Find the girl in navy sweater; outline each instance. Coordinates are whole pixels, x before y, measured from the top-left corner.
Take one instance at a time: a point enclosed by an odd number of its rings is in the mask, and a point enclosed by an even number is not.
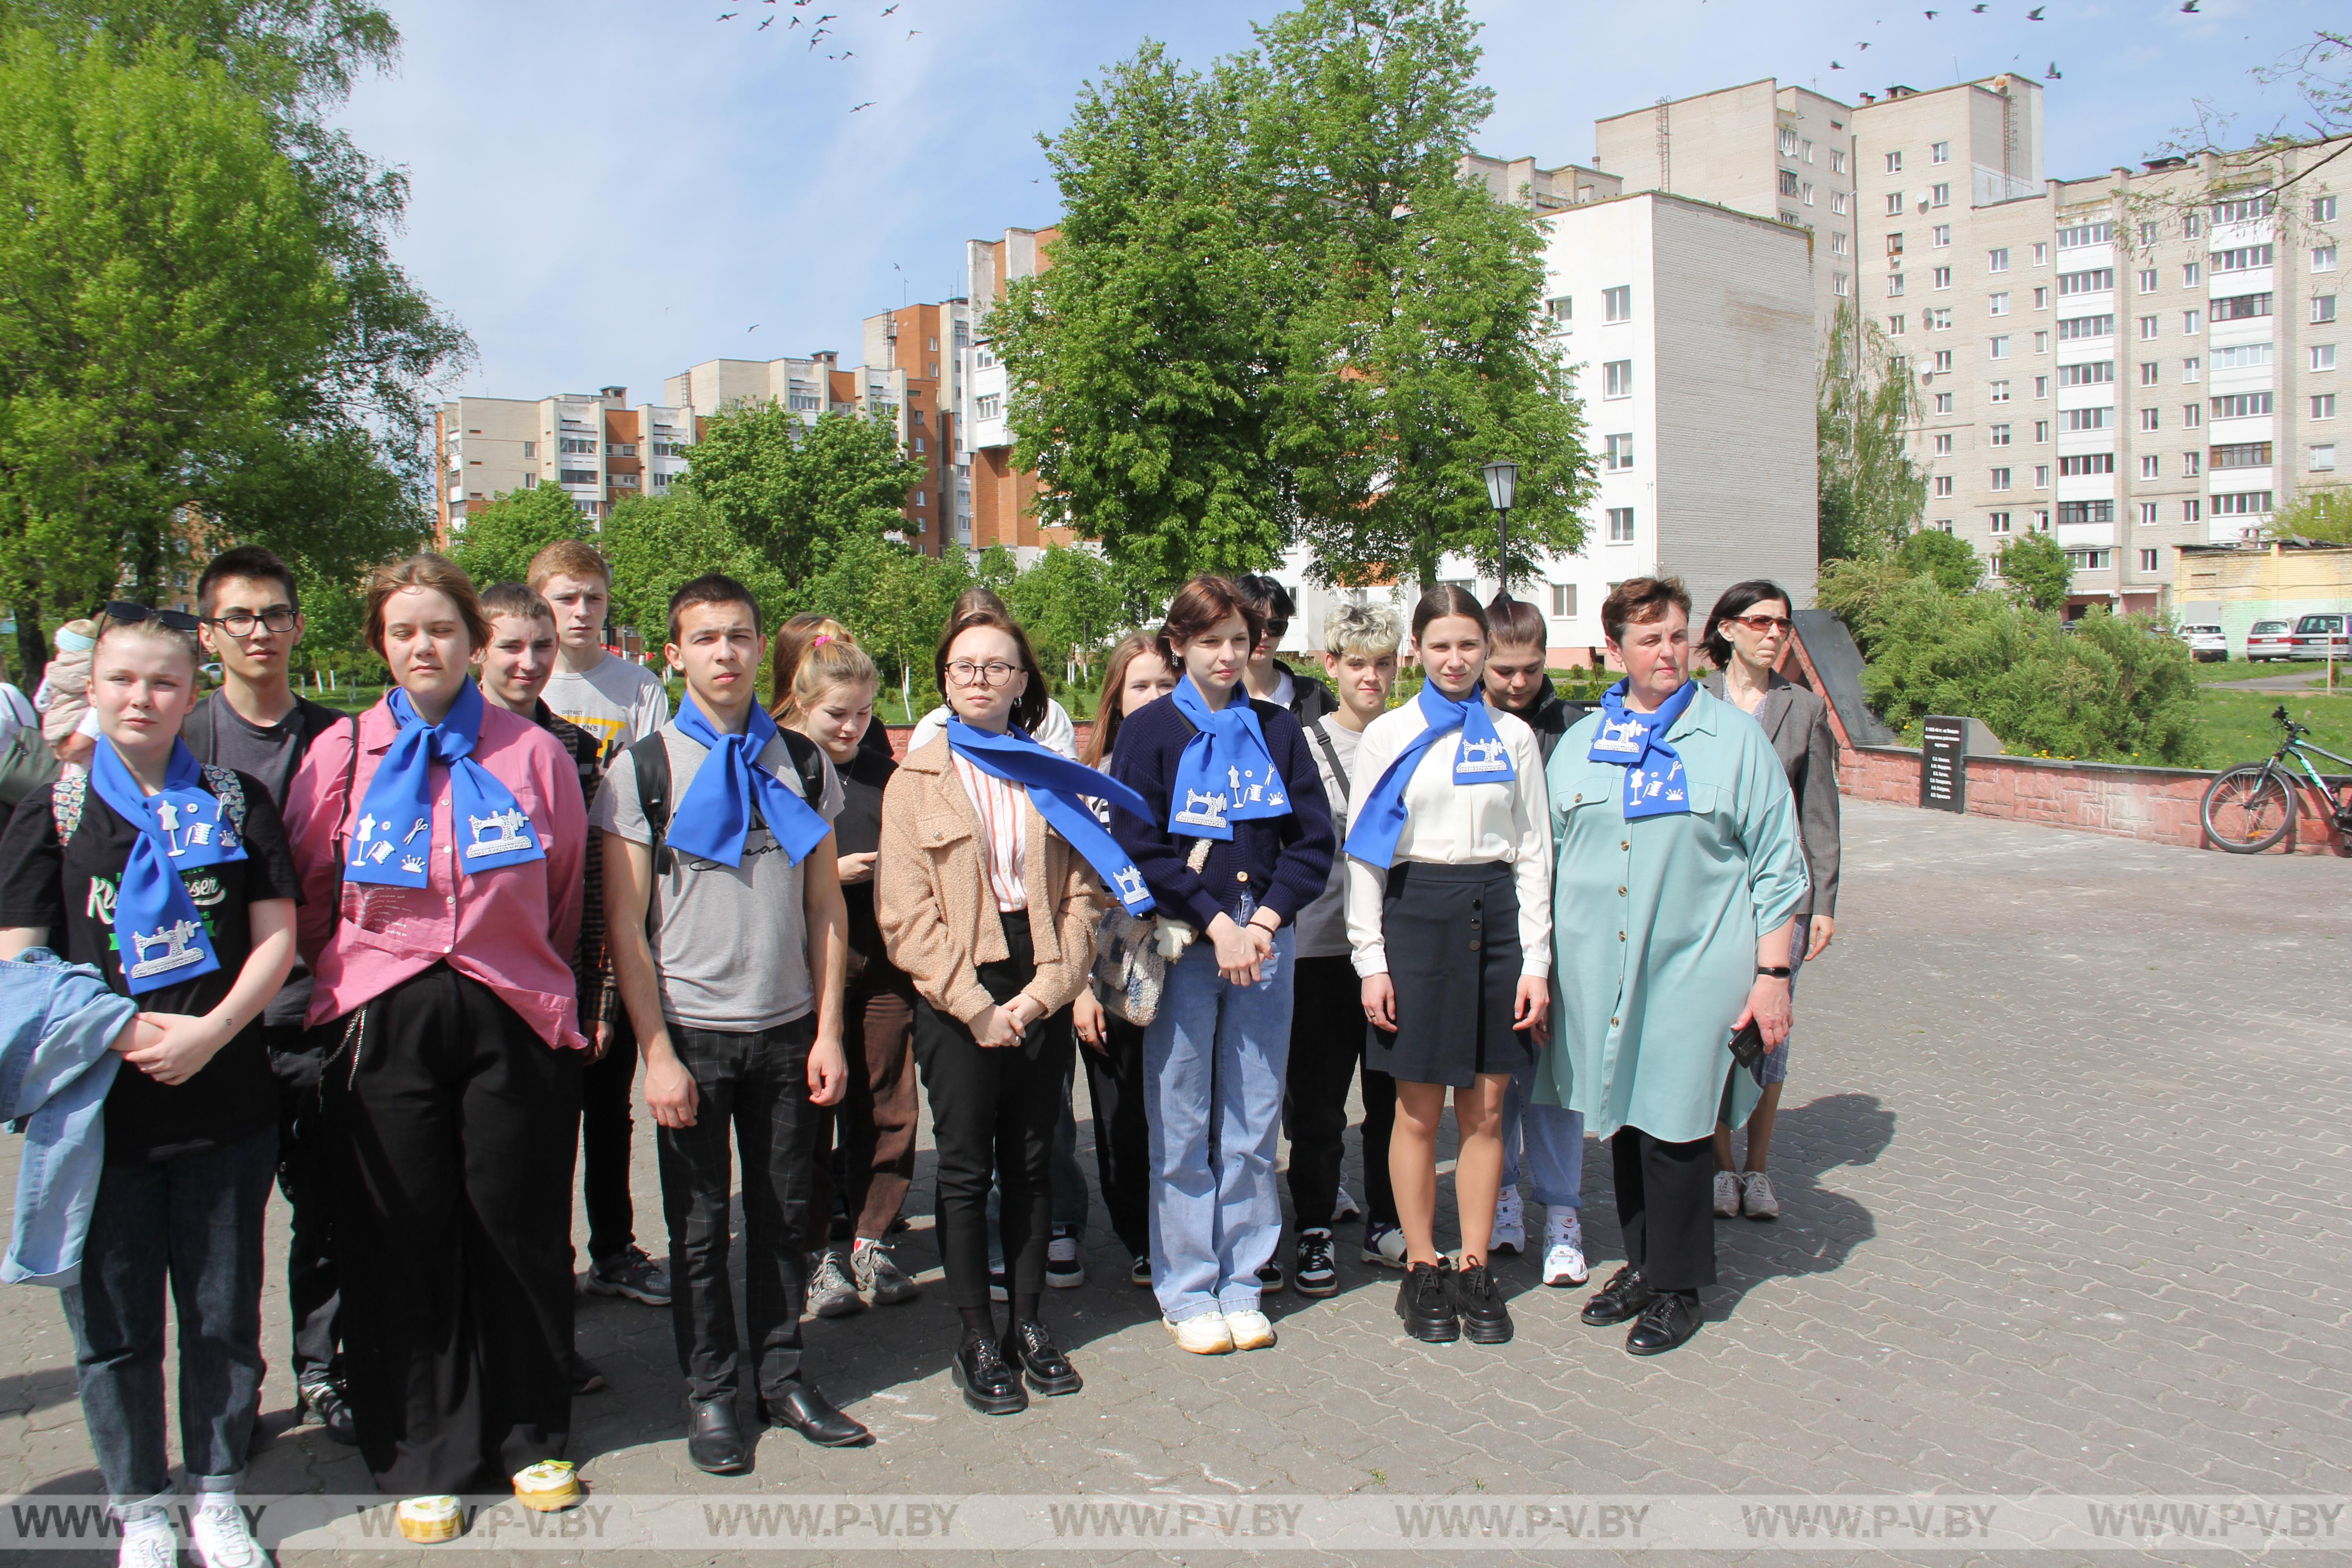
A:
[[[1148,820],[1114,811],[1113,831],[1142,873],[1162,919],[1189,926],[1196,938],[1170,966],[1157,1014],[1144,1038],[1150,1134],[1151,1279],[1168,1330],[1181,1349],[1202,1354],[1271,1346],[1275,1331],[1260,1308],[1260,1270],[1272,1260],[1283,1226],[1274,1170],[1293,1005],[1291,920],[1323,890],[1336,847],[1328,804],[1304,730],[1288,711],[1238,689],[1244,666],[1263,630],[1263,614],[1222,576],[1192,580],[1172,600],[1160,639],[1163,657],[1181,675],[1175,692],[1123,721],[1110,771],[1141,795],[1153,814]]]

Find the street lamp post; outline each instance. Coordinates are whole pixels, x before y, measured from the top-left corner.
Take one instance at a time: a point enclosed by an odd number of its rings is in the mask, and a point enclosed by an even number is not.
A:
[[[1491,505],[1496,514],[1498,542],[1497,567],[1498,595],[1508,596],[1507,564],[1507,519],[1515,501],[1518,466],[1513,462],[1498,460],[1485,464],[1482,469]]]

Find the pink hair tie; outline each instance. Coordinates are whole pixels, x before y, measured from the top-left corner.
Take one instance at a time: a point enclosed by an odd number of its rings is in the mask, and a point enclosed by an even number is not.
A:
[[[821,634],[813,640],[811,647],[823,646],[834,640],[830,634]]]

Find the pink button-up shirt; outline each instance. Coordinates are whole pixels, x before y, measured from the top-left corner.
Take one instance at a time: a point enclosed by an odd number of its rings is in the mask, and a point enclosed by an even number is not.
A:
[[[334,891],[358,806],[399,729],[382,702],[358,718],[356,767],[352,767],[353,727],[340,725],[315,741],[290,787],[285,816],[306,893],[298,921],[299,947],[316,977],[309,1020],[313,1025],[341,1016],[439,962],[488,987],[551,1047],[585,1047],[577,1022],[576,984],[564,956],[573,950],[582,909],[585,810],[574,762],[556,738],[524,718],[486,703],[474,757],[511,791],[546,848],[545,858],[471,874],[459,871],[448,770],[436,763],[431,768],[434,852],[422,889],[344,881],[338,920]]]

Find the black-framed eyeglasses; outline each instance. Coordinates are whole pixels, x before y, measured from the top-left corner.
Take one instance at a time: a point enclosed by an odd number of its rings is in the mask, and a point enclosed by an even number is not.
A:
[[[1020,665],[1001,661],[980,663],[960,658],[945,666],[945,671],[950,681],[960,686],[971,686],[976,682],[992,688],[1008,684],[1014,675],[1021,672]]]
[[[251,635],[257,626],[272,634],[283,634],[292,630],[298,617],[297,612],[287,606],[273,606],[259,613],[236,612],[210,618],[204,623],[217,627],[232,637],[242,637]]]
[[[190,634],[196,633],[200,625],[198,617],[187,612],[150,606],[132,601],[107,601],[100,613],[108,621],[129,626],[152,619],[169,629]]]

